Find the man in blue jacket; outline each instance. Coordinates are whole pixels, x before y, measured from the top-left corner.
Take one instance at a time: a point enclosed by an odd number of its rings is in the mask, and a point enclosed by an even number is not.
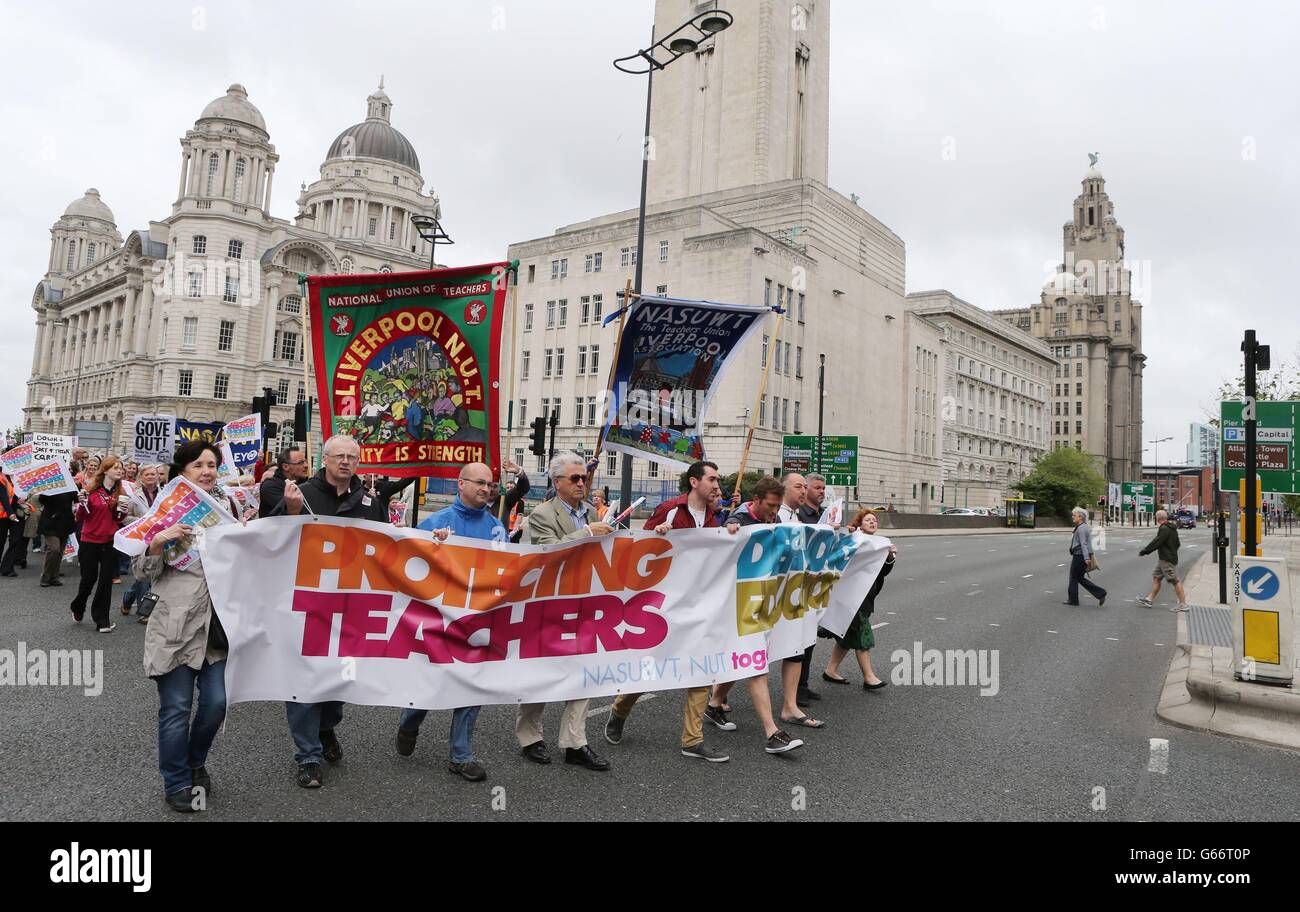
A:
[[[482,463],[466,465],[459,474],[457,499],[448,508],[433,514],[420,523],[419,528],[434,534],[441,542],[451,535],[487,541],[506,541],[506,529],[487,506],[496,496],[496,487],[490,468]],[[487,776],[485,769],[475,759],[472,747],[472,733],[481,706],[454,709],[451,723],[449,771],[471,782],[484,781]],[[429,713],[425,710],[408,709],[403,711],[396,737],[396,749],[400,756],[410,756],[414,751],[420,726]]]

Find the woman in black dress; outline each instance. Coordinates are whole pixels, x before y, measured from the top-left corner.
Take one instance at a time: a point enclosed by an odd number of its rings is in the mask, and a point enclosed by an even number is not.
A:
[[[864,689],[870,691],[883,689],[888,684],[876,675],[871,665],[870,651],[875,645],[871,622],[876,597],[883,588],[885,578],[889,575],[896,563],[897,548],[891,544],[888,556],[878,576],[864,599],[853,620],[843,637],[838,637],[823,629],[819,632],[821,636],[833,638],[835,641],[827,667],[822,676],[825,681],[836,684],[849,684],[847,680],[839,675],[838,668],[850,650],[854,652],[864,677]],[[875,535],[878,529],[878,520],[873,510],[861,510],[848,527],[852,530],[859,530],[868,535]]]

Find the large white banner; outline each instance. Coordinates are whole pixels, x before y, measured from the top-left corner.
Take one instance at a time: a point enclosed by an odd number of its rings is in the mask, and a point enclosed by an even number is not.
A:
[[[232,647],[226,672],[227,701],[326,701],[438,710],[473,705],[553,701],[702,686],[754,676],[813,643],[819,623],[836,633],[845,631],[888,555],[888,539],[806,525],[753,526],[731,535],[724,529],[680,530],[663,537],[638,531],[546,548],[452,538],[440,545],[428,533],[375,523],[320,517],[280,517],[210,528],[201,549],[209,591]]]

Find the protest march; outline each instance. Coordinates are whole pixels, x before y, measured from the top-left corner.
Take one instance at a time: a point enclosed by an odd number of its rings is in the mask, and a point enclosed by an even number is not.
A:
[[[605,324],[619,323],[603,422],[591,421],[596,452],[633,453],[680,472],[680,497],[621,509],[593,491],[594,459],[570,451],[547,453],[545,496],[530,508],[528,474],[505,455],[502,439],[514,403],[502,362],[514,359],[502,332],[516,295],[508,293],[517,263],[422,273],[303,277],[323,447],[272,445],[260,413],[208,427],[173,415],[137,415],[131,426],[129,458],[91,453],[70,438],[29,439],[0,455],[18,498],[72,512],[66,530],[47,537],[42,586],[58,586],[58,562],[78,561],[82,577],[69,609],[77,625],[89,609],[97,632],[114,633],[109,604],[119,574],[133,577],[120,609],[143,625],[143,671],[160,689],[158,765],[165,805],[181,814],[207,809],[213,788],[207,757],[220,755],[219,730],[228,706],[251,702],[284,702],[297,786],[318,789],[343,752],[340,736],[346,706],[391,708],[396,751],[410,757],[428,712],[452,711],[447,771],[472,783],[489,776],[473,749],[474,722],[482,705],[517,706],[519,748],[524,761],[551,763],[540,715],[546,703],[563,704],[563,761],[597,773],[616,769],[585,737],[590,699],[616,698],[600,734],[616,747],[640,695],[679,691],[686,701],[680,755],[713,763],[727,762],[729,752],[705,740],[703,726],[735,732],[727,692],[743,681],[758,717],[756,750],[776,755],[806,748],[799,730],[825,726],[809,712],[808,662],[819,635],[861,650],[863,615],[898,552],[864,510],[847,523],[843,503],[818,475],[762,475],[728,497],[702,425],[708,402],[744,343],[780,313],[777,308],[631,295]],[[455,479],[456,497],[422,518],[412,485],[420,478]],[[767,696],[770,669],[779,669],[781,699]]]

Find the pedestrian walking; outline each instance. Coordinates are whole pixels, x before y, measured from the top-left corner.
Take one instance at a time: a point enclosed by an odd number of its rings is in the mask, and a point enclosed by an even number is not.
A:
[[[1063,604],[1069,606],[1079,607],[1078,591],[1080,585],[1097,599],[1100,607],[1104,606],[1107,595],[1106,590],[1088,580],[1085,575],[1096,567],[1095,556],[1092,549],[1090,528],[1087,519],[1087,512],[1081,507],[1077,507],[1072,510],[1071,516],[1074,528],[1069,548],[1071,560],[1068,589],[1068,599]]]
[[[0,578],[17,578],[15,568],[21,556],[24,567],[26,562],[26,542],[23,535],[27,517],[22,499],[9,476],[0,467]]]
[[[764,476],[755,484],[751,500],[737,508],[728,519],[726,528],[734,536],[742,526],[757,524],[776,524],[779,520],[778,513],[784,499],[783,483],[772,476]],[[766,752],[772,754],[783,753],[802,747],[804,741],[790,736],[778,727],[773,717],[765,665],[761,673],[745,681],[750,698],[764,731]],[[726,701],[734,682],[714,685],[704,717],[722,731],[735,731],[738,725],[730,720]]]
[[[175,525],[156,534],[145,553],[134,559],[132,569],[137,579],[147,582],[157,599],[144,634],[144,673],[156,683],[159,697],[158,732],[158,761],[166,805],[177,812],[187,813],[206,809],[213,793],[212,779],[205,767],[208,755],[227,712],[224,676],[228,644],[213,607],[201,558],[180,571],[167,563],[163,552],[171,543],[183,548],[194,530],[189,525]],[[200,440],[182,444],[175,452],[171,475],[182,475],[190,482],[221,500],[216,484],[221,455],[214,444]],[[197,712],[193,706],[196,686],[198,694]]]
[[[823,629],[819,629],[819,636],[833,638],[835,642],[826,668],[822,675],[823,680],[838,685],[845,685],[850,683],[840,675],[838,669],[843,660],[850,651],[854,652],[864,679],[863,688],[868,691],[879,691],[887,686],[887,682],[877,676],[872,667],[870,652],[876,645],[871,620],[875,607],[875,600],[883,588],[885,578],[893,571],[897,556],[897,547],[891,544],[888,556],[877,577],[843,636],[837,636]],[[865,509],[858,512],[848,527],[850,531],[859,531],[874,536],[878,530],[878,518],[874,510]]]
[[[478,462],[464,467],[459,474],[457,499],[447,508],[433,514],[420,523],[420,529],[431,532],[441,541],[452,535],[484,541],[505,541],[505,529],[490,508],[496,487],[489,467]],[[474,727],[481,709],[478,705],[453,709],[449,738],[450,748],[448,771],[468,781],[477,782],[487,779],[486,769],[476,759],[472,743]],[[428,710],[406,709],[401,716],[396,736],[396,750],[400,756],[411,756],[415,749],[420,727],[428,715]]]
[[[557,497],[536,507],[530,515],[527,533],[531,544],[545,545],[576,541],[584,538],[610,534],[613,530],[609,524],[595,521],[594,508],[585,499],[590,471],[580,455],[568,452],[557,455],[549,465],[549,474]],[[581,699],[566,702],[561,720],[560,747],[565,751],[565,763],[577,765],[593,771],[609,771],[610,763],[591,749],[586,736],[586,716],[589,700]],[[520,705],[516,725],[516,734],[523,754],[527,759],[540,764],[548,764],[552,761],[544,739],[542,716],[546,703],[532,703]]]
[[[317,474],[300,486],[290,479],[286,481],[283,497],[271,515],[300,515],[304,510],[319,516],[332,516],[386,523],[390,520],[380,500],[369,493],[356,473],[360,460],[360,446],[351,436],[335,435],[323,446],[324,466]],[[342,758],[343,752],[335,730],[342,720],[344,704],[340,701],[326,701],[318,703],[286,702],[286,715],[295,747],[296,783],[303,788],[319,788],[324,782],[322,763],[337,764]]]
[[[1169,610],[1176,612],[1188,612],[1187,599],[1183,585],[1177,576],[1178,556],[1180,540],[1175,521],[1171,520],[1166,510],[1159,510],[1155,517],[1159,527],[1153,540],[1139,552],[1139,556],[1145,556],[1154,552],[1158,557],[1157,564],[1153,572],[1153,584],[1148,596],[1138,598],[1139,603],[1150,608],[1158,594],[1164,581],[1170,582],[1174,587],[1178,600],[1177,605]]]
[[[674,529],[717,528],[719,524],[713,505],[720,497],[720,478],[717,465],[711,462],[696,462],[688,468],[685,477],[690,488],[687,494],[661,503],[644,526],[660,535],[666,535]],[[716,763],[729,761],[729,755],[704,744],[703,717],[709,696],[709,687],[687,688],[681,740],[681,755]],[[605,727],[605,739],[616,746],[622,741],[624,724],[643,693],[627,693],[619,696],[613,703]]]
[[[75,527],[74,507],[78,500],[78,494],[69,492],[52,495],[40,495],[39,499],[42,507],[38,531],[43,540],[44,550],[40,586],[44,588],[61,586],[62,565],[67,542]]]
[[[126,497],[122,492],[120,482],[124,474],[124,467],[115,456],[103,458],[84,489],[79,493],[73,516],[81,522],[79,558],[81,577],[77,594],[69,607],[77,623],[82,622],[88,601],[93,619],[100,633],[111,633],[116,627],[109,619],[113,582],[119,569],[120,556],[113,544],[114,536],[124,523],[127,513]]]

